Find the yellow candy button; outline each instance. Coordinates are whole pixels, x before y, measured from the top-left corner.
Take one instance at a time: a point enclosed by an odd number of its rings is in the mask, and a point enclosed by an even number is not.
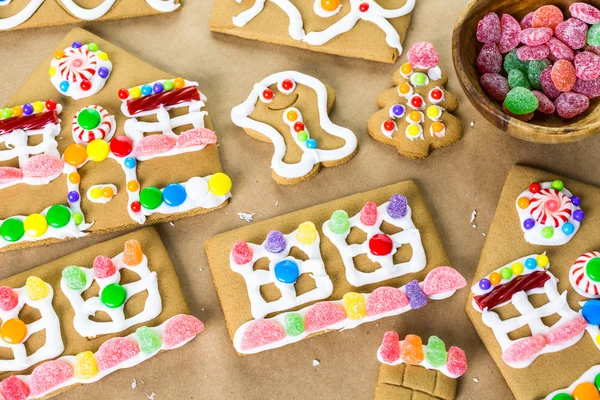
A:
[[[101,60],[106,61],[109,59],[108,54],[104,52],[100,52],[99,51],[98,56]]]
[[[55,75],[56,73],[56,69],[55,67],[51,67],[48,72],[49,72],[49,74],[51,77]]]
[[[540,255],[536,258],[536,260],[539,267],[545,268],[549,263],[549,258],[544,254]]]
[[[414,137],[418,137],[421,133],[421,131],[419,125],[413,124],[412,124],[407,128],[407,132],[409,136]]]
[[[43,215],[39,214],[31,214],[25,219],[24,224],[24,229],[27,234],[32,237],[39,237],[43,235],[48,229],[48,225],[46,219]]]
[[[22,343],[25,338],[27,334],[27,328],[25,323],[21,320],[17,318],[6,320],[0,328],[0,335],[3,341],[10,344],[17,344]]]
[[[210,192],[218,196],[222,196],[226,194],[231,190],[232,184],[231,179],[225,174],[220,172],[213,175],[209,180],[208,185]]]
[[[40,113],[44,111],[45,107],[44,103],[40,101],[37,101],[33,103],[33,108],[35,112]]]
[[[516,263],[511,266],[511,269],[514,275],[519,275],[522,273],[524,269],[524,265],[521,263]]]
[[[432,105],[434,106],[430,106],[427,110],[427,114],[430,118],[434,119],[439,117],[441,114],[441,110],[438,106]]]
[[[139,87],[135,87],[130,89],[130,94],[133,99],[139,98],[141,95],[141,90]]]
[[[102,189],[98,187],[96,187],[90,190],[90,196],[94,199],[98,199],[102,197]]]
[[[88,144],[87,149],[87,154],[92,161],[99,162],[105,160],[108,156],[110,152],[110,148],[108,143],[101,139],[96,139]]]

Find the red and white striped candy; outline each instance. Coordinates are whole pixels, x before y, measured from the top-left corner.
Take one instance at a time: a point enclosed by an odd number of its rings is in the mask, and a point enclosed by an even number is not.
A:
[[[569,197],[557,190],[550,188],[542,189],[532,197],[530,204],[530,212],[532,217],[539,223],[543,225],[548,225],[557,228],[569,220],[572,214],[572,203]]]
[[[576,260],[570,270],[569,275],[570,281],[575,285],[583,292],[587,294],[591,297],[600,297],[600,284],[589,277],[586,272],[587,263],[594,258],[600,258],[600,252],[596,251],[592,251],[584,254]]]
[[[58,64],[58,70],[61,76],[62,77],[69,82],[79,82],[83,80],[90,80],[95,75],[97,68],[97,56],[90,51],[82,47],[83,48],[69,48],[65,49],[64,55]]]
[[[101,122],[99,126],[91,130],[87,130],[81,127],[78,123],[78,115],[83,109],[78,112],[73,118],[73,136],[83,142],[88,143],[96,139],[103,139],[113,130],[113,120],[111,115],[102,106],[92,105],[85,108],[86,109],[96,109],[100,114],[101,118]]]

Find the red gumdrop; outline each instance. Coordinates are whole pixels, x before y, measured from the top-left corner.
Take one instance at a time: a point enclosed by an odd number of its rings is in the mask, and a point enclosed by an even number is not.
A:
[[[366,312],[368,316],[377,315],[400,309],[407,306],[409,302],[408,298],[404,292],[396,288],[390,287],[381,287],[374,290],[368,297],[366,301]]]
[[[546,347],[547,341],[543,335],[537,335],[518,340],[515,342],[504,351],[502,355],[503,360],[508,363],[515,363],[529,360],[538,354]]]
[[[428,297],[435,295],[457,290],[465,287],[467,283],[463,276],[453,268],[445,266],[441,266],[434,269],[428,273],[423,283],[423,291]]]
[[[591,99],[595,98],[600,97],[600,77],[592,81],[586,81],[578,79],[574,88],[573,87],[573,92],[582,94]]]
[[[24,175],[22,170],[18,168],[10,167],[0,167],[0,185],[16,181],[23,179]]]
[[[562,94],[555,100],[555,104],[558,115],[563,118],[568,119],[572,118],[585,112],[589,107],[589,98],[583,94],[575,93],[571,92],[567,92]]]
[[[497,45],[493,43],[486,43],[482,48],[480,52],[476,62],[477,68],[480,73],[499,73],[502,69],[502,64],[503,60],[502,56],[499,51]]]
[[[17,377],[13,375],[3,380],[0,384],[0,388],[6,400],[26,400],[30,394],[30,390],[27,384]]]
[[[434,67],[438,65],[439,61],[439,54],[431,43],[427,42],[417,42],[410,49],[407,54],[408,61],[416,68],[421,69],[429,69]]]
[[[361,223],[367,226],[374,226],[377,221],[378,214],[377,205],[373,202],[367,202],[361,210],[360,215],[360,219]]]
[[[532,11],[524,16],[521,20],[520,23],[521,28],[524,29],[532,28],[532,22],[534,14],[534,12]]]
[[[573,60],[575,56],[574,51],[568,46],[560,40],[554,37],[548,41],[547,46],[549,47],[551,55],[557,60],[560,59]]]
[[[532,20],[532,27],[537,28],[543,27],[547,27],[553,30],[564,20],[564,16],[561,10],[557,7],[553,5],[547,5],[539,8],[535,11]]]
[[[172,137],[164,135],[151,135],[143,138],[136,146],[134,150],[134,155],[139,157],[142,156],[150,156],[165,153],[172,149],[176,147],[176,139]]]
[[[250,323],[244,331],[241,341],[241,350],[250,350],[258,348],[283,340],[286,336],[284,328],[276,322],[271,320],[257,320]]]
[[[557,26],[555,30],[555,36],[572,49],[576,50],[582,48],[586,45],[588,26],[582,21],[575,18],[570,18]]]
[[[233,245],[232,249],[231,256],[234,262],[238,265],[243,265],[248,263],[252,261],[253,255],[253,251],[247,243],[242,241],[238,241]]]
[[[532,90],[532,92],[538,100],[539,104],[537,111],[550,115],[554,113],[556,109],[554,104],[553,101],[548,98],[545,94],[540,91],[536,90]]]
[[[116,272],[116,268],[114,264],[110,258],[106,256],[97,256],[93,262],[93,267],[94,277],[102,279],[107,278],[114,275]]]
[[[561,325],[546,335],[546,339],[549,345],[559,345],[564,343],[572,339],[577,336],[581,335],[585,330],[588,324],[584,317],[579,315],[566,323]]]
[[[307,310],[304,321],[305,329],[307,333],[319,331],[333,325],[346,319],[346,314],[344,308],[339,304],[332,302],[322,302],[314,305]]]
[[[57,386],[73,377],[73,367],[70,365],[62,361],[55,360],[46,362],[40,365],[33,370],[30,381],[31,395],[34,396],[38,396],[50,391]]]
[[[527,28],[529,29],[522,30],[520,34],[520,41],[526,45],[531,46],[538,46],[546,43],[553,37],[553,33],[552,29],[548,28]]]
[[[553,82],[551,76],[552,66],[548,66],[542,73],[540,77],[540,82],[542,86],[543,91],[546,96],[553,100],[557,98],[561,93],[556,87]]]
[[[133,339],[116,337],[108,340],[102,344],[96,353],[95,356],[98,368],[101,371],[109,369],[135,356],[140,352],[139,346]]]
[[[23,176],[31,178],[46,178],[58,175],[62,173],[64,162],[63,160],[44,154],[40,154],[29,158],[23,168]]]
[[[196,146],[205,146],[211,144],[215,144],[217,140],[216,134],[212,130],[205,128],[194,128],[186,131],[180,134],[176,142],[176,147],[181,148]]]
[[[600,76],[600,56],[595,54],[591,52],[581,52],[575,57],[574,64],[577,78],[588,81],[594,80]]]
[[[448,351],[446,367],[451,374],[457,377],[461,376],[466,372],[467,368],[467,361],[465,352],[461,349],[455,346],[451,346]]]
[[[19,301],[17,293],[11,288],[6,286],[0,286],[0,309],[7,311],[11,310],[17,306]]]
[[[600,10],[597,8],[589,4],[581,2],[576,2],[569,7],[572,17],[579,19],[586,23],[591,25],[595,24],[600,23]]]
[[[501,19],[501,36],[500,40],[498,44],[498,50],[503,54],[510,52],[513,49],[517,47],[520,42],[520,37],[521,27],[519,23],[515,18],[508,14],[502,14]]]
[[[496,13],[490,12],[483,17],[478,23],[476,33],[477,40],[482,43],[498,43],[501,38],[501,26],[500,19]]]
[[[564,92],[568,92],[572,90],[575,85],[577,78],[575,68],[571,62],[567,60],[558,60],[552,67],[551,78],[555,86],[559,91]]]
[[[400,346],[399,337],[398,333],[393,331],[389,331],[384,333],[383,340],[381,345],[379,349],[379,354],[381,358],[384,362],[390,363],[394,363],[400,359]]]
[[[499,101],[503,101],[510,90],[510,87],[507,79],[503,76],[499,74],[495,73],[485,73],[480,78],[480,83],[483,89],[494,99]]]
[[[165,324],[163,335],[163,345],[165,349],[170,349],[178,347],[192,339],[204,330],[204,324],[197,318],[193,316],[184,314],[180,314],[169,319]]]
[[[537,46],[523,46],[517,49],[517,56],[520,60],[525,61],[540,60],[548,57],[550,53],[549,48],[545,45],[541,45]]]

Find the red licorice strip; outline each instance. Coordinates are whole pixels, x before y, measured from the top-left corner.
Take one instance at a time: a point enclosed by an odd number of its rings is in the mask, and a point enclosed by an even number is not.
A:
[[[58,124],[59,121],[57,111],[49,111],[39,114],[35,114],[8,118],[0,121],[0,135],[8,134],[15,130],[21,129],[22,130],[34,130],[43,128],[50,123]]]
[[[490,310],[497,306],[510,300],[515,293],[522,291],[526,291],[542,287],[551,277],[544,271],[536,271],[529,274],[517,276],[509,282],[495,287],[491,292],[481,295],[475,296],[474,299],[481,310],[487,309]]]
[[[194,101],[200,101],[200,94],[195,86],[189,86],[187,87],[150,95],[136,99],[127,101],[127,109],[131,116],[141,112],[157,109],[161,106],[173,106],[185,102]]]

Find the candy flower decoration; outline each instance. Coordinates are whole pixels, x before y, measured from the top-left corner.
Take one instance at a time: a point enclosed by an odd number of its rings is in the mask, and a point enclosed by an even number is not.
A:
[[[133,333],[125,337],[115,337],[108,340],[101,345],[97,352],[85,351],[75,355],[62,356],[55,360],[45,362],[39,365],[28,375],[14,375],[4,379],[0,384],[0,392],[6,400],[25,400],[47,398],[67,388],[95,382],[118,370],[133,367],[153,357],[160,352],[181,347],[191,341],[204,330],[204,325],[200,320],[190,315],[180,314],[170,318],[160,325],[155,327],[142,326]]]
[[[342,300],[320,302],[296,311],[283,313],[271,318],[254,320],[247,322],[237,329],[234,338],[234,347],[239,354],[251,354],[284,346],[325,331],[352,329],[364,323],[373,321],[386,317],[402,314],[413,309],[424,307],[431,300],[440,300],[452,296],[456,290],[466,286],[466,281],[457,271],[450,267],[438,267],[429,272],[423,282],[412,281],[400,288],[386,286],[375,289],[372,293],[366,294],[351,292],[345,294]]]
[[[582,254],[574,263],[569,272],[569,281],[576,292],[585,297],[595,299],[600,298],[600,252],[596,251],[593,251]]]
[[[600,398],[600,364],[592,367],[587,371],[567,388],[555,391],[547,395],[543,400],[594,400]]]
[[[561,180],[556,180],[552,182],[532,183],[529,189],[520,194],[516,201],[516,207],[521,223],[521,227],[524,233],[526,242],[533,244],[557,246],[568,243],[576,234],[586,214],[580,209],[581,199],[567,190]]]
[[[83,44],[76,40],[71,46],[57,52],[56,51],[49,70],[50,79],[52,83],[61,94],[71,97],[76,100],[92,96],[97,93],[103,88],[111,73],[112,69],[112,64],[107,53],[101,51],[96,43]]]
[[[72,134],[75,142],[81,144],[87,144],[97,139],[101,139],[107,142],[112,138],[116,129],[116,123],[115,118],[102,107],[95,105],[91,105],[83,108],[73,117],[72,126]]]
[[[312,222],[308,221],[303,223],[294,231],[286,235],[276,230],[269,232],[264,242],[260,245],[243,242],[238,242],[233,245],[230,255],[230,265],[232,270],[242,275],[245,279],[251,306],[252,316],[257,319],[262,318],[271,313],[286,310],[312,301],[325,299],[333,293],[333,284],[326,272],[320,249],[320,238],[315,226]],[[315,288],[300,295],[296,293],[295,284],[301,274],[309,274],[314,280]],[[267,302],[260,293],[261,286],[273,283],[281,293],[281,298],[275,301]],[[304,261],[290,255],[290,251],[293,247],[297,247],[307,255],[308,259]],[[260,269],[254,270],[254,265],[259,260],[265,258],[269,259],[269,271]]]
[[[407,200],[403,195],[396,194],[391,197],[390,201],[378,206],[373,202],[366,203],[361,212],[350,218],[345,210],[338,210],[333,213],[330,219],[323,224],[323,232],[337,248],[343,260],[346,272],[346,278],[349,283],[356,287],[386,280],[423,270],[426,265],[426,257],[419,230],[415,226],[412,220],[412,212]],[[354,258],[363,253],[373,262],[379,264],[380,268],[372,272],[362,272],[355,266]],[[396,264],[393,259],[394,255],[402,246],[407,244],[411,246],[412,255],[410,260]],[[347,239],[353,227],[357,228],[366,233],[367,237],[365,242],[358,244],[348,244]],[[389,235],[383,232],[381,226],[385,222],[403,230],[393,235]]]
[[[511,368],[526,368],[540,355],[560,351],[574,345],[581,339],[588,324],[584,317],[570,308],[566,298],[568,292],[558,293],[558,280],[549,272],[550,264],[548,256],[534,254],[517,260],[494,271],[473,286],[473,307],[482,314],[482,319],[485,325],[491,328],[502,350],[502,358]],[[521,315],[503,320],[493,310],[511,303]],[[548,297],[548,303],[538,308],[533,307],[527,296],[542,293]],[[532,335],[512,341],[508,334],[528,325]],[[541,319],[558,313],[560,320],[551,326],[547,326]]]

